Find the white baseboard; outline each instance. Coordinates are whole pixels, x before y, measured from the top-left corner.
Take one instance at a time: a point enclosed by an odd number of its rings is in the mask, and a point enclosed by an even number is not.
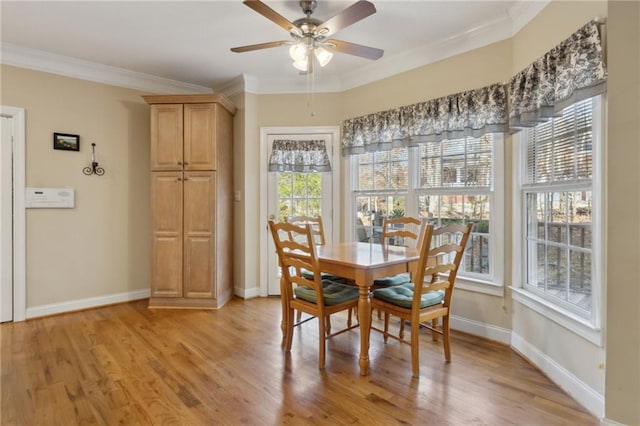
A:
[[[236,287],[234,290],[234,294],[244,299],[249,299],[257,297],[261,296],[260,295],[260,290],[258,287],[250,288],[242,288]]]
[[[150,289],[114,294],[70,301],[27,308],[26,313],[26,318],[28,319],[51,315],[97,307],[113,304],[148,298],[150,295]]]
[[[604,396],[600,394],[556,362],[551,358],[529,343],[517,334],[512,332],[511,347],[533,363],[538,368],[543,372],[556,384],[594,415],[601,419],[604,417],[605,407]],[[605,423],[614,425],[617,423]]]
[[[609,419],[603,418],[600,423],[601,426],[628,426],[626,425]]]
[[[493,340],[509,345],[511,344],[511,330],[496,326],[457,316],[451,314],[450,322],[450,326],[452,329]]]

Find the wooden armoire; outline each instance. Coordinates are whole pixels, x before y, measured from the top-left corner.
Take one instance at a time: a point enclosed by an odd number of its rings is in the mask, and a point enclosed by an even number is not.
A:
[[[197,95],[157,95],[143,96],[151,111],[151,187],[152,227],[151,286],[149,307],[200,308],[220,308],[233,294],[232,256],[233,244],[233,118],[237,108],[226,98],[218,94]]]

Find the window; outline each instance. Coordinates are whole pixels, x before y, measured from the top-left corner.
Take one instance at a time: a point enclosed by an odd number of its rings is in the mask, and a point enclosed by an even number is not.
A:
[[[395,148],[389,151],[362,154],[353,157],[357,166],[356,191],[354,190],[356,211],[356,221],[355,225],[357,241],[363,241],[380,242],[382,219],[386,217],[396,217],[405,215],[409,175],[408,170],[408,148]]]
[[[600,141],[599,132],[603,118],[599,98],[592,98],[574,104],[564,109],[560,116],[523,131],[516,143],[516,147],[521,150],[520,161],[520,198],[524,209],[521,214],[522,232],[514,237],[521,239],[523,274],[520,278],[524,290],[540,297],[545,301],[582,318],[589,319],[596,325],[597,303],[601,280],[597,278],[601,267],[599,263],[600,238],[598,227],[594,226],[599,210],[599,176],[597,150],[593,148]]]
[[[278,202],[278,221],[286,221],[289,216],[321,216],[322,195],[321,174],[317,172],[313,173],[289,173],[279,172],[277,176]]]
[[[359,241],[380,242],[380,228],[383,218],[407,215],[423,217],[436,226],[454,222],[475,224],[467,248],[459,276],[502,285],[503,253],[502,230],[499,226],[491,228],[491,223],[502,223],[503,187],[494,183],[498,174],[498,182],[502,182],[502,135],[489,134],[479,138],[465,138],[425,143],[413,148],[395,148],[389,151],[362,154],[351,157],[353,182],[352,199],[355,222],[353,238]]]
[[[490,229],[491,201],[493,189],[493,135],[488,134],[480,138],[468,138],[426,143],[418,147],[420,177],[416,194],[418,201],[418,212],[420,216],[428,218],[430,223],[439,226],[449,223],[464,223],[471,222],[475,224],[467,248],[460,273],[481,278],[490,277]]]

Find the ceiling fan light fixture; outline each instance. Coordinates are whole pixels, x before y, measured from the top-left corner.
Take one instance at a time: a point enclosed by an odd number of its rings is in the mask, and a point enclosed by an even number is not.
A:
[[[296,61],[300,61],[304,60],[306,61],[307,56],[308,56],[306,44],[299,42],[300,43],[293,44],[289,50],[289,53],[291,58],[294,62]]]
[[[298,69],[299,71],[306,72],[308,71],[308,58],[305,58],[301,60],[295,60],[293,63],[294,68]]]
[[[331,60],[333,56],[333,53],[323,47],[319,46],[314,48],[314,54],[320,65],[322,67],[326,66]]]

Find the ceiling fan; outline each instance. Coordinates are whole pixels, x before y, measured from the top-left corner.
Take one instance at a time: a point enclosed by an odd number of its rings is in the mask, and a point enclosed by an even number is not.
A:
[[[294,67],[304,73],[312,73],[314,55],[321,67],[327,65],[333,56],[333,51],[357,56],[374,60],[383,56],[384,50],[334,39],[327,38],[340,30],[361,20],[375,13],[375,7],[371,2],[364,0],[358,1],[331,18],[323,22],[311,17],[317,5],[317,0],[299,0],[303,12],[306,16],[291,22],[259,0],[246,0],[242,3],[283,28],[291,34],[292,40],[270,42],[231,48],[231,51],[239,53],[276,47],[287,45],[291,46],[289,51]]]

